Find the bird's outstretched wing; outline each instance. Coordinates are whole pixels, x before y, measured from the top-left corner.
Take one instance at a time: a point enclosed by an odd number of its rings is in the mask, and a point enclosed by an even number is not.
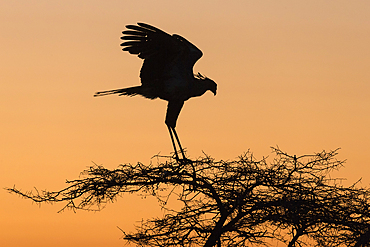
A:
[[[123,31],[123,36],[120,38],[126,41],[121,44],[124,51],[127,51],[131,54],[136,54],[140,58],[144,59],[144,63],[140,75],[142,84],[151,84],[173,72],[174,68],[182,73],[189,73],[191,76],[193,72],[193,67],[197,60],[202,57],[202,52],[194,45],[184,38],[176,34],[171,35],[153,26],[143,23],[139,23],[136,25],[126,25],[127,30]]]

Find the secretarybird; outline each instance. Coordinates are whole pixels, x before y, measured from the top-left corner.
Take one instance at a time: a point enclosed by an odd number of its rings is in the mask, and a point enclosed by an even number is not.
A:
[[[127,25],[125,30],[121,39],[125,41],[121,45],[123,50],[135,55],[144,60],[140,73],[141,82],[141,86],[137,86],[126,88],[98,92],[93,96],[99,96],[115,94],[131,96],[140,95],[146,98],[151,99],[159,98],[168,101],[165,123],[168,128],[174,150],[176,160],[180,160],[176,150],[174,135],[184,160],[186,159],[178,136],[175,129],[177,120],[185,101],[190,98],[200,96],[209,90],[216,96],[217,84],[212,80],[200,74],[193,74],[193,67],[197,60],[202,57],[202,52],[194,45],[184,38],[176,34],[171,35],[153,26],[143,23],[139,23],[136,25]]]

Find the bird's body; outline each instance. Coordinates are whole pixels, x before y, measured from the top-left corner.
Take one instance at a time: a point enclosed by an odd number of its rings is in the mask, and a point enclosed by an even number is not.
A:
[[[168,104],[165,122],[169,129],[174,147],[176,156],[177,156],[175,145],[171,130],[173,131],[180,147],[181,152],[183,152],[175,130],[177,118],[185,101],[193,97],[197,97],[203,95],[208,89],[216,95],[217,86],[215,82],[199,73],[194,75],[193,71],[193,67],[196,61],[202,56],[202,52],[196,47],[184,38],[176,34],[170,35],[159,29],[150,25],[142,23],[138,23],[138,25],[127,25],[127,30],[123,32],[124,36],[120,38],[126,41],[120,45],[124,46],[123,50],[135,55],[144,60],[144,62],[140,72],[141,86],[137,86],[107,91],[98,92],[93,96],[99,96],[115,94],[131,96],[140,95],[149,99],[154,99],[158,98],[168,101]]]

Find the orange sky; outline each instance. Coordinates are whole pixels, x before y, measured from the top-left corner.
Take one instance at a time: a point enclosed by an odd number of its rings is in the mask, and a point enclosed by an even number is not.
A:
[[[116,96],[97,98],[91,96],[97,91],[138,85],[141,60],[120,50],[120,37],[125,25],[144,21],[171,33],[177,33],[185,37],[201,49],[204,54],[194,68],[219,83],[216,98],[209,91],[203,97],[189,100],[180,114],[177,130],[190,158],[196,158],[204,152],[218,159],[232,159],[251,148],[258,159],[271,153],[270,146],[277,146],[291,154],[306,154],[341,147],[340,158],[347,159],[347,166],[337,173],[353,182],[362,176],[364,187],[370,183],[370,96],[370,5],[369,1],[187,1],[20,1],[0,2],[0,44],[2,48],[0,64],[0,184],[1,188],[14,186],[28,191],[33,188],[55,190],[63,188],[65,179],[76,179],[79,173],[94,162],[113,169],[121,163],[149,162],[152,156],[159,153],[168,155],[172,148],[164,121],[166,102],[159,100],[152,101],[139,97],[129,98]],[[0,190],[0,245],[4,247],[89,246],[123,246],[120,229],[130,230],[135,222],[159,213],[155,201],[150,199],[143,200],[135,196],[124,197],[100,212],[56,213],[63,205],[36,205]]]

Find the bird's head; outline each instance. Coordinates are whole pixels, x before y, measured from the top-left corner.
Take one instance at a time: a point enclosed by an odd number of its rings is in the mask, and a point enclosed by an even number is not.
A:
[[[215,96],[217,92],[217,84],[212,80],[208,78],[207,77],[206,82],[208,86],[208,90],[210,90]]]
[[[202,81],[203,85],[205,85],[207,90],[210,90],[215,96],[217,92],[217,85],[214,81],[207,77],[202,75],[199,73],[194,76],[199,80]]]

